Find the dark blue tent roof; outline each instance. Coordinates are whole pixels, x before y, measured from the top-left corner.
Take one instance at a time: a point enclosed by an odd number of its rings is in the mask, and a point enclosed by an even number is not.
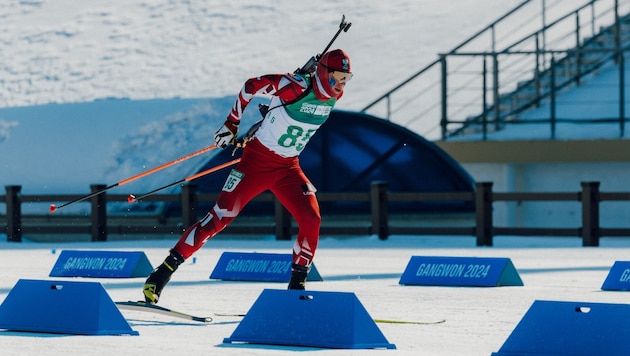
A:
[[[384,120],[362,113],[334,110],[327,121],[316,133],[300,156],[300,162],[304,171],[319,192],[368,192],[373,181],[386,181],[390,192],[470,192],[474,190],[474,182],[471,176],[453,159],[436,145],[405,128]],[[443,201],[443,202],[390,203],[389,211],[396,212],[474,211],[474,207],[468,202]],[[220,192],[229,169],[194,180],[199,192],[213,193]],[[346,202],[327,203],[322,203],[322,213],[366,212],[371,208],[368,203]],[[200,171],[205,170],[232,159],[232,150],[225,150],[208,161]],[[242,213],[270,212],[270,206],[264,207],[266,203],[250,203]],[[214,202],[208,202],[208,209]]]

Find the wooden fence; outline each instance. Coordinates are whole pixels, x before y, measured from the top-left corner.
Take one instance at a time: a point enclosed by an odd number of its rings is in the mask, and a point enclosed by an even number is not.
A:
[[[369,202],[371,207],[370,220],[368,224],[345,223],[340,226],[321,226],[321,235],[375,235],[384,240],[391,235],[466,235],[476,237],[477,246],[493,246],[493,236],[500,235],[533,236],[558,236],[581,237],[583,246],[599,246],[599,239],[603,236],[630,236],[630,228],[601,228],[599,222],[599,203],[603,201],[630,201],[630,192],[599,192],[599,182],[581,182],[582,190],[577,192],[543,193],[506,193],[492,192],[492,182],[476,183],[475,192],[449,193],[389,193],[386,182],[373,182],[369,192],[346,193],[318,193],[319,202],[334,201],[350,201]],[[91,212],[87,217],[67,219],[54,214],[38,219],[23,216],[21,207],[23,203],[34,203],[70,201],[81,197],[77,195],[21,195],[21,186],[6,186],[6,195],[0,197],[6,203],[5,230],[8,241],[21,242],[23,234],[90,234],[93,241],[107,241],[108,232],[124,235],[133,234],[174,234],[178,236],[198,219],[198,200],[215,201],[218,194],[197,194],[195,184],[183,185],[181,194],[149,196],[142,201],[165,202],[180,202],[182,206],[181,222],[175,223],[166,222],[143,224],[135,217],[127,217],[124,224],[108,225],[107,202],[127,202],[128,195],[98,194],[90,198]],[[579,201],[582,207],[582,226],[570,228],[498,227],[493,225],[493,205],[495,201]],[[395,202],[442,201],[475,202],[475,221],[473,226],[451,226],[435,227],[412,224],[392,226],[387,204]],[[225,233],[262,235],[273,234],[280,240],[289,240],[297,231],[288,212],[268,192],[257,197],[254,201],[275,202],[274,221],[268,224],[252,223],[232,224],[226,228]],[[91,185],[92,192],[104,189],[104,185]]]

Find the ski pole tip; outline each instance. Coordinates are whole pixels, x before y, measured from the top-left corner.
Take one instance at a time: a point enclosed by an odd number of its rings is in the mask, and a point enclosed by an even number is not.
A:
[[[133,203],[137,202],[136,197],[134,195],[130,194],[128,197],[128,201],[129,203]]]
[[[58,208],[54,205],[56,204],[51,204],[49,210],[50,213],[54,213],[57,209]]]

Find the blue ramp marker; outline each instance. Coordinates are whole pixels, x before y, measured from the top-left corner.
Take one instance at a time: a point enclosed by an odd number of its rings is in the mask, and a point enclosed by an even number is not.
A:
[[[140,335],[132,329],[100,283],[83,282],[31,280],[20,279],[12,289],[0,306],[0,328],[15,331],[87,335]]]
[[[628,291],[630,290],[630,261],[616,261],[611,268],[608,275],[603,284],[601,288],[603,290]]]
[[[396,349],[395,345],[389,343],[361,303],[353,293],[327,292],[265,289],[250,309],[229,338],[224,338],[224,343],[244,343],[309,347],[344,349],[360,349],[377,348]]]
[[[104,251],[93,251],[63,250],[59,256],[52,270],[49,275],[51,277],[82,277],[105,278],[123,278],[146,277],[154,270],[144,252]]]
[[[523,286],[523,283],[517,271],[509,258],[448,257],[432,256],[412,256],[405,270],[400,279],[399,284],[404,285],[454,286],[474,286],[485,287],[508,286]]]
[[[224,252],[221,256],[209,278],[216,279],[241,281],[289,282],[291,274],[292,254],[263,253]],[[307,277],[307,281],[322,281],[322,278],[313,263]]]
[[[580,302],[546,301],[537,300],[532,305],[502,346],[498,352],[492,353],[493,356],[527,355],[565,355],[569,356],[594,355],[628,355],[630,348],[630,322],[630,305]]]

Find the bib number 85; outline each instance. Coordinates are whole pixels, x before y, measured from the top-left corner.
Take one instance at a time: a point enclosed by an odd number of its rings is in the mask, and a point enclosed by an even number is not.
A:
[[[305,131],[302,127],[292,125],[287,128],[287,132],[281,136],[278,140],[279,145],[286,148],[293,147],[299,152],[303,149],[310,139],[315,130],[310,129]]]

